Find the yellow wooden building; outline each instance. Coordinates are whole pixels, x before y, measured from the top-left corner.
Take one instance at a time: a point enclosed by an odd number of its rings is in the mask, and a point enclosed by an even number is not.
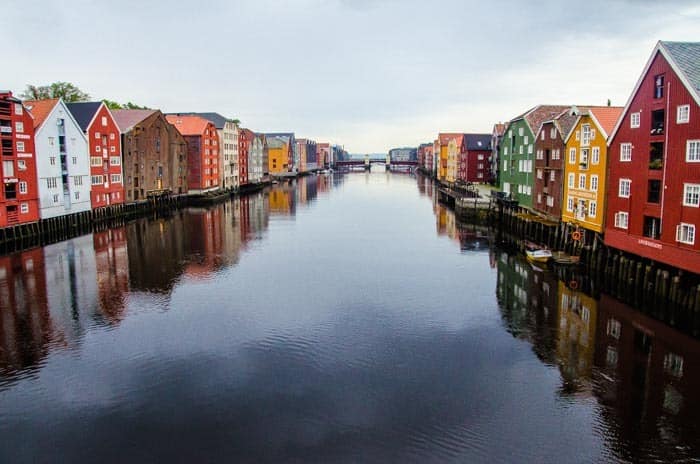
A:
[[[285,173],[288,171],[288,144],[281,138],[272,137],[268,139],[268,166],[270,174]]]
[[[604,225],[607,154],[607,139],[624,108],[618,107],[593,107],[579,108],[573,107],[572,111],[580,113],[578,119],[566,137],[562,215],[562,222],[572,223],[582,228],[602,234]]]

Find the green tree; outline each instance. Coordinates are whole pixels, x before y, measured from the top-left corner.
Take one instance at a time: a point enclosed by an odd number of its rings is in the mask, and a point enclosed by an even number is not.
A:
[[[88,101],[90,98],[89,94],[85,93],[72,83],[66,82],[55,82],[47,85],[39,85],[39,86],[28,84],[24,92],[20,95],[22,99],[33,100],[37,100],[55,98],[61,98],[67,102],[79,102]]]
[[[103,102],[111,109],[143,109],[147,110],[152,109],[145,106],[142,106],[129,102],[122,104],[115,101],[104,99]]]

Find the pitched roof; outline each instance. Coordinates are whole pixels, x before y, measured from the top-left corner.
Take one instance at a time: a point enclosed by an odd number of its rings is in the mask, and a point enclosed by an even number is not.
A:
[[[695,92],[700,91],[700,42],[679,42],[661,41],[660,44],[665,49],[675,62]]]
[[[502,123],[495,123],[494,126],[492,133],[494,133],[498,136],[502,136],[505,132],[506,124]]]
[[[203,134],[210,123],[208,120],[198,116],[186,115],[166,115],[166,119],[170,124],[174,125],[183,136],[188,135],[193,135],[195,136]]]
[[[168,113],[168,115],[181,115],[198,116],[203,118],[213,123],[217,129],[223,129],[226,122],[231,121],[233,119],[227,118],[219,113],[215,112],[183,112],[181,113]]]
[[[439,133],[438,138],[440,145],[448,145],[451,140],[455,140],[458,145],[461,145],[464,134],[462,133]]]
[[[59,99],[47,99],[43,100],[28,100],[24,102],[24,106],[30,111],[34,119],[34,128],[36,129],[40,127],[53,109],[59,101]]]
[[[491,134],[464,134],[466,147],[467,150],[490,150],[491,138]]]
[[[123,134],[130,131],[134,126],[156,112],[156,110],[130,109],[122,109],[118,110],[112,110],[111,112],[121,133]]]
[[[589,112],[593,114],[600,127],[605,133],[606,138],[611,133],[623,111],[624,107],[610,107],[605,106],[601,107],[593,107],[589,108]]]
[[[541,125],[544,121],[552,120],[558,116],[564,111],[571,107],[567,105],[538,105],[512,121],[523,118],[525,120],[534,135],[538,132]]]
[[[88,126],[101,106],[103,102],[76,102],[74,103],[66,103],[67,107],[80,127],[84,132],[88,130]]]

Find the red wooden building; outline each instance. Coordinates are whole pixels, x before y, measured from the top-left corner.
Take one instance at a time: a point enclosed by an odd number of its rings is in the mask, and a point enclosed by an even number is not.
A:
[[[700,241],[696,236],[696,229],[700,221],[700,89],[700,43],[658,42],[609,140],[609,167],[605,241],[607,245],[657,261],[700,274]]]
[[[245,185],[249,183],[248,166],[250,147],[255,137],[255,133],[249,129],[241,128],[239,135],[238,142],[239,146],[238,150],[239,156],[239,185]],[[264,169],[268,167],[264,167],[262,172],[266,172]]]
[[[563,161],[566,151],[565,139],[578,119],[578,112],[574,108],[563,111],[558,115],[550,120],[543,122],[535,136],[535,167],[533,209],[551,220],[557,221],[561,219],[561,214],[563,187],[564,171],[565,166]]]
[[[491,134],[464,134],[463,141],[463,149],[460,154],[458,169],[457,179],[465,182],[478,183],[489,182],[491,147],[490,148]]]
[[[2,156],[2,189],[0,189],[0,227],[5,227],[39,221],[39,197],[36,158],[34,139],[34,125],[32,117],[20,101],[14,97],[10,91],[0,91],[0,140]]]
[[[76,121],[87,137],[90,160],[90,173],[92,181],[90,196],[92,209],[123,203],[125,199],[122,165],[122,155],[120,130],[111,112],[103,102],[81,102],[79,103],[70,103],[66,105]],[[95,182],[96,178],[101,178],[101,182]]]
[[[202,117],[189,115],[167,115],[166,118],[168,122],[176,127],[187,143],[188,176],[188,193],[202,193],[219,189],[219,177],[218,173],[219,163],[219,143],[217,131],[215,125]]]

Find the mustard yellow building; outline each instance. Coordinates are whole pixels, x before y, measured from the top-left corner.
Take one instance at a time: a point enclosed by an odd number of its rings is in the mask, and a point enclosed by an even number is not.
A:
[[[456,182],[457,176],[458,163],[459,155],[459,147],[457,139],[451,139],[448,144],[447,151],[447,164],[445,181],[448,183],[452,183]]]
[[[590,378],[594,359],[597,312],[597,301],[584,293],[567,287],[563,282],[559,281],[558,286],[559,301],[558,306],[559,330],[557,342],[557,356],[563,376],[568,381],[584,378]]]
[[[288,146],[286,142],[279,138],[272,137],[268,139],[268,166],[270,174],[281,173],[286,173],[288,170]]]
[[[562,222],[572,223],[591,231],[602,233],[604,225],[607,154],[607,139],[623,109],[619,107],[589,107],[581,109],[572,108],[572,111],[580,111],[579,117],[566,138],[562,216]]]
[[[459,152],[462,145],[463,134],[457,133],[440,133],[438,138],[439,144],[439,156],[437,170],[437,179],[444,182],[454,183],[456,179],[457,169],[457,165],[459,157]]]

